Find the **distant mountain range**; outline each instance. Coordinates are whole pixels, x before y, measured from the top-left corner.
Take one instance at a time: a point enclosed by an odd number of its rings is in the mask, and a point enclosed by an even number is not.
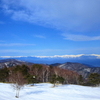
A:
[[[15,59],[24,61],[28,62],[37,63],[41,64],[39,63],[46,64],[60,63],[71,62],[75,62],[88,65],[89,66],[91,66],[100,67],[100,55],[92,54],[87,55],[81,54],[79,55],[66,55],[58,56],[60,55],[50,56],[13,56],[15,57],[7,56],[1,56],[0,59],[8,59],[6,58],[10,59],[8,58]]]

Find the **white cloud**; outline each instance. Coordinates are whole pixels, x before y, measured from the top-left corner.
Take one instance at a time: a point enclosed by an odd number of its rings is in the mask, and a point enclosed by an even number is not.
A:
[[[36,44],[27,44],[15,43],[11,43],[7,44],[0,44],[0,46],[32,46]]]
[[[63,34],[61,35],[65,37],[63,38],[67,40],[78,41],[89,41],[96,40],[100,40],[100,36],[96,36],[92,37],[91,36],[79,35],[67,34]]]
[[[54,27],[58,29],[66,30],[81,31],[98,30],[100,30],[98,26],[100,26],[100,0],[12,0],[14,1],[8,0],[2,0],[3,4],[3,8],[6,13],[10,13],[11,14],[13,19],[16,20],[26,21],[29,22],[47,26]]]

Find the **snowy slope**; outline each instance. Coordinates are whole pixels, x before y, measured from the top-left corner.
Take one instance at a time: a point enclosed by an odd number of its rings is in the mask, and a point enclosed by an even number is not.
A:
[[[8,84],[0,83],[0,100],[100,100],[100,87],[89,87],[74,85],[61,85],[57,87],[53,88],[52,89],[52,84],[43,83],[39,84],[35,84],[35,86],[30,86],[28,85],[23,88],[20,92],[20,96],[19,98],[15,98],[15,92],[12,88],[10,84]]]

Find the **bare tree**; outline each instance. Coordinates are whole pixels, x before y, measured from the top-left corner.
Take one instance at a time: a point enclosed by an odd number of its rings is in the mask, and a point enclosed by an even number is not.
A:
[[[16,96],[14,97],[19,98],[19,94],[21,87],[22,89],[25,83],[25,80],[21,72],[19,71],[18,71],[14,73],[10,73],[9,80],[10,83],[11,81],[12,85],[11,85],[16,91]]]
[[[36,78],[36,81],[39,82],[40,82],[41,73],[42,67],[42,65],[38,64],[34,64],[31,69],[32,76],[33,74]]]
[[[60,69],[62,70],[60,76],[61,74],[61,78],[62,76],[65,80],[64,81],[65,84],[69,84],[69,80],[68,82],[69,78],[69,71],[65,69]]]
[[[41,67],[42,66],[40,74],[41,80],[43,83],[46,82],[48,82],[49,75],[48,77],[49,71],[49,67],[47,65],[43,65],[42,63]]]
[[[46,82],[50,81],[49,80],[50,72],[50,68],[48,66],[46,69]]]

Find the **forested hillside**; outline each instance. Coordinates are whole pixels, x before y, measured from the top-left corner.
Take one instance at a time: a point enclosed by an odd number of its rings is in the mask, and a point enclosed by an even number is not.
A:
[[[54,84],[54,86],[57,84],[75,84],[88,85],[92,85],[94,86],[100,84],[100,74],[98,73],[96,72],[98,72],[97,68],[94,68],[94,71],[92,66],[92,68],[91,68],[81,64],[77,63],[73,63],[57,64],[52,64],[54,65],[58,65],[56,66],[41,64],[34,64],[26,62],[18,61],[19,60],[10,59],[12,60],[8,60],[2,61],[0,63],[1,67],[0,72],[0,82],[11,82],[16,83],[18,81],[19,83],[23,81],[26,85],[27,82],[27,84],[31,83],[50,82]]]

